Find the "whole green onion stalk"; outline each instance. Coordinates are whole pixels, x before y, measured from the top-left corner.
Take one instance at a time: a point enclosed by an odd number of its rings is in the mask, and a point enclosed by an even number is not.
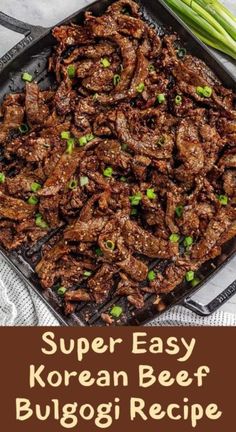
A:
[[[173,10],[190,28],[194,34],[206,44],[227,54],[236,60],[236,17],[229,11],[217,0],[164,0]]]

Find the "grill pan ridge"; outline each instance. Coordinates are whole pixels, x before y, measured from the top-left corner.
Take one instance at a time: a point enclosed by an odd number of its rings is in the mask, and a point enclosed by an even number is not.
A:
[[[62,325],[81,326],[102,326],[106,325],[100,318],[101,312],[108,311],[113,304],[118,304],[122,306],[124,312],[122,320],[117,321],[117,325],[141,325],[155,318],[169,308],[177,304],[181,304],[201,315],[209,315],[236,293],[236,280],[211,302],[205,307],[190,299],[192,294],[198,290],[236,254],[236,239],[231,240],[223,246],[221,255],[216,258],[205,263],[198,272],[201,280],[200,284],[193,288],[183,282],[175,290],[164,296],[160,305],[153,303],[155,295],[147,295],[144,308],[136,311],[132,306],[127,304],[126,299],[111,296],[106,302],[100,305],[80,303],[74,313],[66,317],[62,311],[62,302],[52,290],[42,290],[34,270],[32,258],[39,259],[41,248],[48,237],[29,250],[23,248],[19,251],[9,252],[0,247],[0,253],[12,268],[17,272],[27,285],[35,291],[47,305]],[[22,71],[26,70],[34,75],[41,88],[46,89],[54,84],[54,79],[47,71],[47,60],[52,51],[55,42],[51,34],[51,29],[44,28],[23,23],[0,12],[0,24],[25,35],[25,38],[0,59],[0,103],[7,93],[21,91],[24,85],[21,79]],[[178,33],[184,45],[189,52],[205,61],[210,68],[214,70],[225,86],[236,90],[236,79],[223,65],[219,63],[216,56],[190,32],[182,21],[176,17],[166,4],[161,0],[141,0],[141,5],[144,19],[150,24],[155,26],[159,32],[170,28]],[[101,15],[113,1],[109,0],[99,0],[75,13],[58,24],[59,25],[71,22],[82,23],[85,10],[90,10],[96,15]],[[159,262],[155,261],[152,265],[153,268]],[[52,231],[49,236],[55,235]]]

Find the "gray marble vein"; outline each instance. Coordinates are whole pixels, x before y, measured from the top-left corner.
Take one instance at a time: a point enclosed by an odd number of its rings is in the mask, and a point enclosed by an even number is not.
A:
[[[86,4],[91,3],[89,0],[6,0],[0,0],[0,10],[17,18],[32,24],[44,26],[46,27],[51,26],[78,10]],[[226,287],[230,283],[236,278],[236,257],[210,281],[200,292],[195,295],[196,298],[203,303],[207,303],[209,301]],[[22,38],[22,35],[17,34],[0,26],[0,56],[2,55]],[[236,313],[236,295],[226,304],[222,306],[222,310],[229,312]],[[231,61],[227,58],[219,54],[220,60],[236,75],[236,62]],[[224,0],[223,3],[229,7],[236,15],[236,4],[235,0]]]

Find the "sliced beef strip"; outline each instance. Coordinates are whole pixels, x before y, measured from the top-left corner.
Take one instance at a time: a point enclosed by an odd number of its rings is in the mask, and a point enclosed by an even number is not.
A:
[[[112,266],[108,264],[104,263],[99,269],[94,276],[90,278],[87,285],[96,302],[96,303],[100,303],[104,301],[107,297],[108,296],[110,291],[113,286],[114,280],[113,282],[113,277],[116,271],[113,266]]]
[[[0,192],[0,217],[6,218],[11,220],[20,221],[21,221],[30,217],[34,214],[35,210],[33,205],[28,204],[22,200],[15,198],[11,197]]]
[[[236,217],[236,210],[230,207],[225,208],[220,208],[215,216],[209,223],[205,233],[204,234],[202,239],[194,246],[192,250],[191,257],[199,260],[204,258],[217,243],[218,240],[223,233],[227,231],[227,230],[231,225],[233,221]]]
[[[7,105],[4,110],[4,119],[2,124],[0,124],[0,143],[2,143],[7,139],[9,131],[17,128],[23,123],[24,115],[24,109],[22,106],[18,105]]]
[[[40,95],[38,84],[32,82],[32,83],[27,82],[26,85],[25,106],[27,119],[29,125],[42,125],[48,116],[49,114],[49,110],[47,106],[43,101]]]
[[[118,285],[116,292],[117,295],[122,296],[127,296],[127,300],[138,309],[142,308],[144,305],[144,300],[143,296],[138,287],[136,282],[132,281],[132,279],[128,278],[126,274],[121,273],[120,276],[121,276],[121,280]]]
[[[160,238],[157,238],[151,234],[147,231],[143,229],[136,223],[129,220],[125,222],[122,230],[122,234],[127,245],[132,248],[135,252],[140,253],[149,257],[154,258],[170,258],[177,254],[177,250],[178,246],[174,243],[172,243]]]

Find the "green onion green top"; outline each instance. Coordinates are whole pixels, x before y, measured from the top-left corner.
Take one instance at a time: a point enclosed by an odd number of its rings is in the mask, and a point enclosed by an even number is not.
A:
[[[86,145],[89,142],[94,139],[94,135],[91,133],[88,134],[79,138],[79,145],[82,146]]]
[[[156,99],[160,105],[161,104],[164,103],[166,99],[165,95],[162,93],[163,94],[158,94],[156,98]]]
[[[90,271],[85,270],[83,273],[83,276],[88,277],[92,275],[92,272]]]
[[[36,192],[42,188],[41,184],[40,184],[37,182],[33,182],[31,185],[31,191],[35,193]]]
[[[105,68],[109,67],[111,65],[110,61],[106,58],[102,58],[101,61],[101,65]]]
[[[26,72],[25,71],[22,75],[22,80],[28,82],[32,82],[33,78],[34,77],[30,74]]]
[[[36,226],[37,226],[43,229],[48,229],[48,223],[47,225],[46,221],[44,221],[42,216],[39,212],[36,216],[35,220]]]
[[[190,236],[188,236],[184,238],[184,246],[187,247],[191,246],[193,243],[193,238]]]
[[[75,65],[72,65],[72,64],[68,66],[67,69],[67,73],[70,79],[73,79],[74,78],[76,74],[76,70]]]
[[[32,196],[29,197],[27,201],[28,203],[28,204],[32,205],[36,205],[38,202],[38,198],[37,197],[32,195]]]
[[[194,288],[196,286],[201,282],[199,278],[195,276],[193,280],[192,279],[191,284]]]
[[[127,178],[125,176],[121,176],[120,179],[120,181],[125,182],[127,181]]]
[[[113,83],[116,87],[117,86],[121,79],[121,78],[119,74],[115,74],[113,77]]]
[[[65,287],[62,286],[57,289],[57,294],[61,296],[65,296],[64,295],[67,290]]]
[[[181,105],[182,103],[182,97],[180,95],[176,95],[175,100],[175,104],[177,105]]]
[[[77,188],[78,185],[78,181],[76,179],[72,179],[72,181],[71,179],[68,185],[68,188],[72,190]]]
[[[113,317],[118,318],[119,318],[123,311],[121,307],[120,306],[116,306],[114,305],[111,310],[110,313]]]
[[[153,64],[151,62],[148,67],[148,69],[150,72],[155,71],[155,68]]]
[[[129,197],[130,201],[132,206],[136,206],[139,205],[140,201],[142,200],[142,196],[141,192],[139,192],[134,195]]]
[[[106,177],[111,177],[113,173],[113,168],[111,167],[107,167],[107,168],[103,170],[103,175]]]
[[[113,251],[115,248],[115,243],[111,240],[107,240],[105,243],[106,247],[111,250]]]
[[[196,86],[196,92],[199,96],[207,98],[211,96],[212,94],[212,88],[207,86],[203,87],[198,86],[197,88]]]
[[[73,138],[69,138],[67,141],[67,147],[66,151],[68,154],[72,154],[75,144],[75,139]]]
[[[27,124],[22,124],[19,126],[19,130],[21,134],[24,134],[28,132],[29,130],[29,128]]]
[[[5,182],[5,178],[6,178],[4,173],[2,172],[0,172],[0,183],[4,183]]]
[[[218,195],[217,198],[219,201],[221,205],[227,205],[228,203],[228,197],[225,195]]]
[[[61,134],[61,138],[64,139],[68,140],[70,137],[70,131],[62,131]]]
[[[149,199],[155,199],[156,197],[156,193],[155,193],[153,188],[148,189],[146,190],[146,194]]]
[[[142,93],[144,91],[145,87],[144,83],[143,82],[139,84],[138,84],[136,88],[136,90],[138,93]]]
[[[81,176],[80,179],[80,186],[82,187],[88,184],[89,182],[89,178],[86,176]]]
[[[180,205],[176,207],[175,212],[176,216],[179,218],[181,217],[183,213],[184,207],[183,205]]]
[[[147,277],[149,281],[152,281],[156,279],[156,274],[154,270],[150,270],[148,273]]]
[[[180,237],[179,234],[175,233],[172,233],[169,238],[169,239],[172,243],[176,243],[179,242]]]
[[[194,272],[191,270],[187,272],[186,271],[185,277],[188,282],[190,282],[194,280],[194,276],[195,276]]]

